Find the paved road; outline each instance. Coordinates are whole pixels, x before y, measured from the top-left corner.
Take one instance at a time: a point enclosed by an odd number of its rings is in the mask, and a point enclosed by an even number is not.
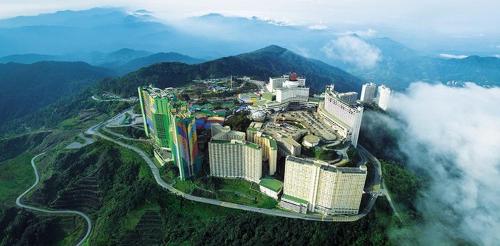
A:
[[[380,161],[362,146],[358,144],[358,150],[359,148],[360,152],[364,154],[377,169],[377,172],[375,172],[374,183],[377,184],[377,183],[381,185],[381,190],[377,193],[384,195],[387,199],[391,207],[395,214],[402,223],[402,218],[398,212],[395,205],[394,204],[389,192],[382,177],[382,170]]]
[[[85,214],[81,212],[72,210],[51,210],[40,208],[35,207],[22,203],[22,198],[34,188],[38,185],[40,179],[35,163],[35,159],[45,154],[45,152],[37,155],[31,159],[31,164],[34,170],[35,176],[35,183],[23,193],[17,197],[16,201],[16,205],[23,208],[40,212],[48,213],[52,214],[75,215],[81,216],[85,219],[87,224],[87,228],[86,232],[84,236],[77,244],[77,246],[84,245],[82,244],[86,241],[90,234],[92,229],[92,223],[89,217]]]
[[[171,184],[167,183],[162,179],[158,168],[151,158],[142,150],[134,146],[132,146],[120,141],[109,137],[100,133],[99,129],[115,119],[128,110],[126,110],[108,120],[91,127],[84,133],[95,136],[114,143],[135,152],[141,156],[148,165],[152,172],[155,180],[160,186],[172,193],[188,200],[213,205],[259,213],[269,215],[289,218],[319,221],[339,222],[342,221],[355,221],[367,215],[371,210],[378,195],[370,193],[371,197],[367,207],[360,214],[352,216],[344,216],[340,215],[334,216],[326,216],[314,214],[304,214],[274,209],[259,208],[228,202],[202,197],[195,196],[183,192],[173,187]]]

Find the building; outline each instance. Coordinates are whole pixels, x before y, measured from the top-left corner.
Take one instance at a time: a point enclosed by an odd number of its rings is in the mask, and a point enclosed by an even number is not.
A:
[[[340,99],[337,92],[335,92],[333,85],[328,87],[325,92],[325,100],[318,105],[318,112],[323,118],[326,124],[327,124],[335,129],[339,135],[350,140],[353,146],[357,146],[363,111],[363,106],[351,105]]]
[[[144,123],[144,127],[146,136],[152,138],[156,145],[162,148],[171,148],[172,141],[170,129],[171,111],[171,103],[174,98],[173,94],[168,92],[169,89],[162,90],[157,88],[149,87],[139,87],[138,90],[140,105]]]
[[[280,151],[283,156],[291,155],[294,156],[299,156],[301,152],[301,144],[297,142],[297,141],[290,137],[277,137],[276,140]]]
[[[173,138],[172,152],[174,160],[178,167],[180,176],[182,180],[197,175],[201,169],[201,158],[199,155],[197,139],[195,116],[188,116],[174,115],[172,118],[174,123]]]
[[[295,102],[307,102],[309,97],[309,88],[305,87],[306,78],[298,77],[297,73],[292,73],[289,75],[284,75],[280,77],[276,78],[269,78],[269,82],[266,86],[268,90],[276,95],[276,102],[282,103]]]
[[[269,166],[268,175],[274,175],[276,171],[277,165],[277,155],[278,151],[277,142],[273,137],[264,133],[251,126],[256,126],[256,122],[252,122],[250,126],[247,130],[247,141],[255,143],[262,148],[263,160],[268,162]]]
[[[290,88],[280,88],[275,90],[276,94],[276,101],[280,103],[297,102],[307,102],[309,97],[309,88],[303,87],[292,87]]]
[[[391,89],[385,86],[386,85],[382,85],[378,87],[378,94],[377,103],[380,108],[384,110],[387,110],[390,105]]]
[[[344,93],[338,93],[338,98],[344,102],[350,105],[352,105],[356,104],[358,96],[358,93],[356,92],[348,92]]]
[[[208,145],[209,149],[210,176],[226,178],[240,178],[257,183],[259,183],[259,181],[262,176],[262,149],[259,145],[245,141],[245,133],[231,130],[227,131],[227,128],[222,129],[218,129],[216,135],[212,135],[212,138]],[[243,140],[240,139],[243,135]]]
[[[367,103],[369,103],[373,102],[376,96],[377,91],[377,87],[375,83],[366,83],[362,85],[362,89],[361,94],[360,101]]]
[[[154,140],[155,148],[157,148],[158,157],[167,156],[166,151],[170,151],[175,164],[179,170],[180,178],[183,180],[195,175],[201,170],[201,159],[198,153],[198,149],[196,127],[195,117],[189,111],[187,102],[181,100],[176,97],[175,89],[171,88],[163,89],[149,87],[139,87],[138,91],[142,114],[144,121],[144,126],[146,135]]]
[[[319,161],[312,159],[305,159],[292,156],[287,156],[285,166],[285,172],[283,194],[280,205],[295,211],[304,212],[305,207],[309,212],[318,212],[326,214],[358,214],[361,201],[367,173],[366,167],[357,168],[347,167],[338,167],[332,166],[325,162]]]
[[[260,191],[268,196],[273,198],[277,200],[279,199],[279,195],[281,192],[283,187],[283,183],[280,181],[276,179],[268,177],[264,178],[262,178],[259,183],[259,189]]]

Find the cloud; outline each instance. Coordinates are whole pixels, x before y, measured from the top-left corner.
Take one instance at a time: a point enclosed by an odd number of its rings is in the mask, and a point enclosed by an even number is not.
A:
[[[391,235],[397,241],[412,245],[416,243],[423,245],[452,245],[461,240],[481,245],[493,245],[500,242],[500,185],[500,106],[500,87],[484,88],[472,83],[467,83],[462,87],[451,87],[440,84],[434,85],[423,83],[413,83],[404,94],[396,94],[392,100],[392,111],[404,124],[393,121],[401,135],[398,141],[399,149],[409,157],[408,164],[426,172],[431,178],[431,184],[414,203],[424,218],[410,228],[406,228],[406,233],[398,232]]]
[[[309,29],[314,30],[324,30],[328,29],[328,26],[323,24],[316,24],[308,26]]]
[[[378,33],[379,32],[371,28],[370,28],[366,30],[348,31],[342,32],[337,34],[340,36],[346,36],[355,35],[366,38],[370,38],[375,37]]]
[[[326,56],[332,59],[336,59],[355,66],[362,69],[370,69],[376,66],[382,57],[382,53],[377,47],[373,46],[356,36],[349,35],[347,36],[342,36],[338,38],[327,43],[322,49]]]
[[[442,58],[449,59],[464,59],[468,57],[467,55],[461,55],[447,54],[443,53],[438,55]]]

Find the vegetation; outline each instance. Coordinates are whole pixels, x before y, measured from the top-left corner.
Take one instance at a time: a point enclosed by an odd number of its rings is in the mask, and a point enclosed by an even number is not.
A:
[[[305,58],[294,53],[286,49],[276,46],[271,46],[249,53],[236,56],[226,57],[199,64],[189,65],[181,63],[162,63],[143,68],[135,72],[129,74],[121,78],[104,80],[99,84],[99,88],[103,91],[111,91],[118,94],[126,96],[135,95],[137,86],[152,84],[160,88],[171,87],[178,87],[196,79],[217,78],[231,76],[253,76],[258,79],[265,80],[271,76],[277,76],[294,71],[307,77],[307,81],[313,90],[320,91],[324,90],[327,81],[335,81],[336,87],[340,90],[356,90],[361,84],[361,80],[342,70],[319,61]]]
[[[82,62],[39,62],[31,64],[22,64],[14,63],[0,64],[0,119],[0,129],[5,122],[14,119],[21,118],[25,115],[35,112],[40,109],[55,102],[62,97],[78,93],[81,89],[92,85],[97,81],[109,75],[108,71],[102,68],[94,67]]]
[[[418,197],[420,192],[424,187],[426,183],[425,179],[421,176],[417,176],[414,172],[404,167],[397,163],[388,161],[381,161],[383,174],[385,184],[390,192],[391,195],[400,209],[401,210],[406,213],[414,219],[418,215],[414,203]]]
[[[226,125],[230,126],[232,130],[241,131],[246,132],[246,130],[252,121],[248,118],[248,113],[244,112],[240,112],[235,114],[230,117],[225,121],[225,125]]]

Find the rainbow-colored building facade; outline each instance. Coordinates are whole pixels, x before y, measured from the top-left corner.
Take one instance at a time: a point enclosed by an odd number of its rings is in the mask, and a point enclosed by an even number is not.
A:
[[[179,170],[180,178],[184,180],[199,173],[201,169],[201,159],[198,155],[196,124],[195,118],[190,112],[188,108],[188,103],[180,100],[176,97],[174,89],[170,88],[163,90],[149,86],[147,87],[139,87],[138,90],[142,115],[144,120],[144,127],[146,135],[152,139],[156,147],[171,151],[174,162]]]

